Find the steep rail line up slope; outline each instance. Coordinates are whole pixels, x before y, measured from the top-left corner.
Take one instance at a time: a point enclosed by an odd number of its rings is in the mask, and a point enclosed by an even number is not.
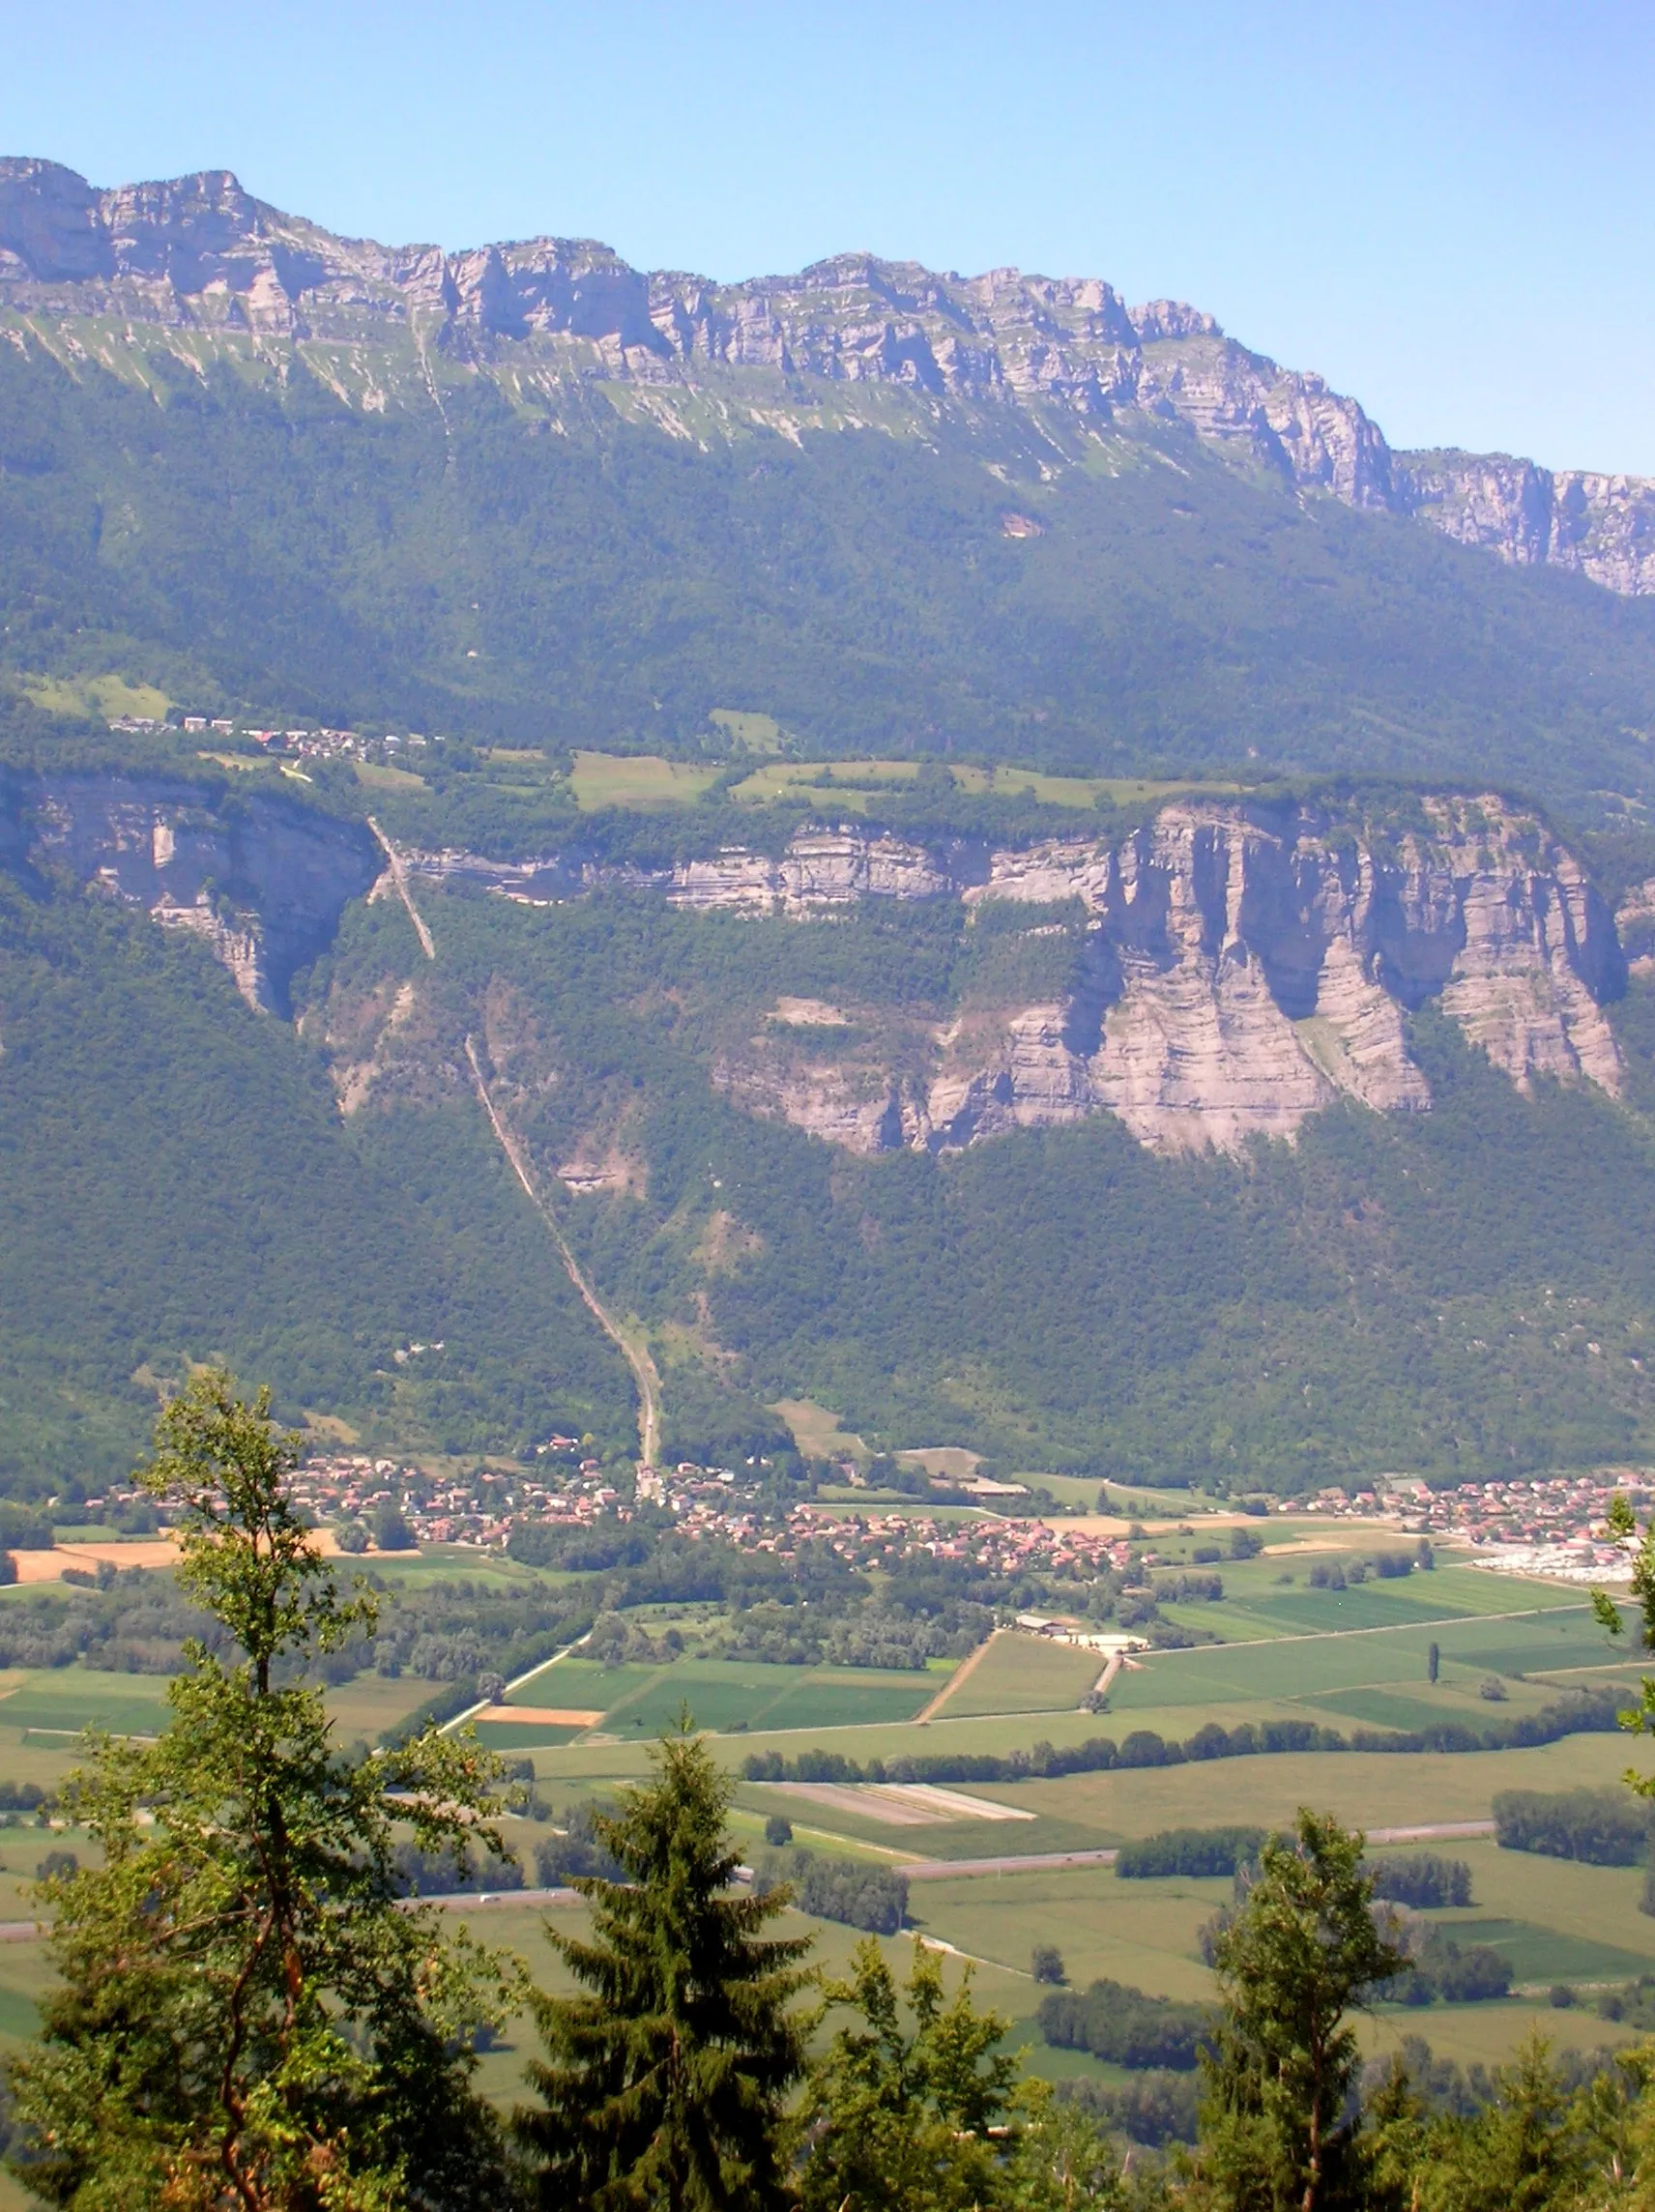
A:
[[[553,1238],[572,1285],[601,1329],[615,1345],[631,1371],[638,1393],[641,1467],[652,1470],[658,1465],[661,1429],[661,1386],[658,1372],[645,1343],[634,1342],[605,1307],[580,1264],[551,1208],[538,1189],[520,1148],[493,1102],[473,1036],[466,1035],[465,1049],[476,1091],[495,1136],[517,1179]],[[434,963],[437,957],[434,936],[416,906],[400,854],[371,815],[367,824],[386,854],[388,869],[427,960]]]
[[[467,1035],[465,1048],[477,1092],[495,1135],[524,1191],[540,1215],[556,1244],[572,1284],[600,1327],[614,1343],[631,1369],[639,1394],[639,1419],[642,1465],[647,1470],[658,1466],[660,1428],[660,1381],[648,1348],[631,1340],[606,1309],[589,1281],[551,1208],[539,1193],[518,1145],[492,1100],[473,1038]]]

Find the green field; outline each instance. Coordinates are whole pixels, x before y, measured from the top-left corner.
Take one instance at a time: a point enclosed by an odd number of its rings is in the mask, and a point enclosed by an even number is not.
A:
[[[1099,1653],[1027,1634],[1010,1633],[998,1636],[980,1661],[942,1707],[939,1715],[954,1720],[979,1715],[1028,1713],[1073,1710],[1095,1683],[1106,1662]]]
[[[74,1748],[73,1740],[84,1729],[95,1728],[116,1734],[151,1735],[166,1724],[166,1678],[71,1667],[35,1674],[9,1695],[0,1698],[0,1740],[46,1739],[47,1747],[60,1740],[67,1751]]]
[[[659,1668],[635,1665],[603,1666],[571,1654],[539,1670],[508,1693],[507,1703],[540,1708],[569,1708],[605,1713],[653,1680],[663,1671]]]
[[[690,803],[716,779],[716,769],[684,766],[652,755],[621,756],[578,749],[574,754],[571,783],[578,805],[587,812],[612,807],[643,809]]]
[[[538,1674],[512,1693],[511,1702],[530,1705],[601,1711],[603,1734],[626,1733],[646,1742],[676,1722],[684,1706],[701,1727],[719,1732],[850,1728],[870,1723],[910,1720],[940,1687],[939,1675],[930,1672],[896,1673],[866,1669],[805,1668],[688,1657],[659,1668],[628,1665],[607,1668],[572,1656]]]
[[[1428,1705],[1475,1686],[1490,1674],[1538,1675],[1627,1666],[1626,1652],[1596,1626],[1582,1599],[1507,1617],[1461,1615],[1402,1618],[1406,1604],[1366,1586],[1354,1591],[1305,1593],[1329,1610],[1349,1598],[1362,1601],[1344,1630],[1309,1626],[1239,1644],[1152,1654],[1116,1680],[1110,1709],[1123,1713],[1151,1704],[1221,1709],[1252,1699],[1324,1699],[1331,1692],[1402,1684]],[[1192,1624],[1216,1626],[1225,1606],[1168,1608]],[[1435,1692],[1427,1682],[1429,1647],[1437,1644],[1442,1672]],[[1510,1594],[1523,1597],[1532,1586],[1516,1586]]]
[[[491,1751],[519,1753],[523,1751],[559,1746],[570,1742],[583,1731],[578,1727],[564,1727],[536,1723],[513,1724],[498,1722],[477,1722],[476,1727],[478,1741]]]
[[[843,758],[829,761],[772,758],[731,788],[731,798],[743,804],[768,804],[782,799],[802,799],[822,809],[858,815],[877,805],[880,791],[915,782],[919,769],[915,761]],[[618,755],[584,749],[575,751],[570,780],[578,805],[589,812],[611,806],[644,809],[691,804],[717,779],[718,768],[674,762],[657,755]],[[951,770],[957,788],[969,793],[1030,797],[1045,804],[1091,811],[1100,803],[1130,806],[1190,789],[1233,793],[1236,785],[1160,781],[1144,778],[1077,777],[1002,765],[993,770],[958,764]],[[782,736],[771,715],[715,710],[711,716],[755,751],[774,753]],[[486,756],[490,763],[522,763],[531,772],[543,754],[493,747]]]
[[[810,760],[770,761],[734,787],[732,797],[746,803],[767,803],[785,797],[803,797],[850,813],[866,812],[876,802],[881,789],[915,781],[919,764],[909,760],[841,759],[828,762]],[[1093,810],[1099,802],[1128,806],[1191,789],[1234,792],[1234,784],[1200,784],[1147,779],[1070,776],[1002,765],[990,770],[959,763],[950,769],[957,788],[972,794],[993,793],[1003,797],[1028,796],[1045,804]]]

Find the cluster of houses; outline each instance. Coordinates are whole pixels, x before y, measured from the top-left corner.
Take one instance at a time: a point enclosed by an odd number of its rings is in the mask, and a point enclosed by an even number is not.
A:
[[[112,730],[131,735],[162,735],[172,728],[182,728],[183,735],[249,741],[269,754],[316,758],[347,758],[392,763],[405,749],[444,743],[444,739],[421,734],[370,736],[354,730],[318,725],[287,728],[253,727],[236,718],[187,714],[178,725],[164,718],[122,714],[108,724]]]
[[[1653,1499],[1641,1470],[1614,1470],[1587,1473],[1466,1483],[1438,1490],[1414,1477],[1388,1476],[1375,1488],[1352,1495],[1332,1488],[1292,1510],[1341,1520],[1398,1519],[1404,1530],[1469,1549],[1476,1563],[1495,1570],[1594,1583],[1626,1569],[1620,1552],[1603,1537],[1610,1499],[1618,1491],[1640,1514]]]
[[[1029,1573],[1087,1580],[1103,1570],[1163,1563],[1143,1540],[1061,1519],[965,1517],[813,1499],[778,1506],[767,1496],[769,1464],[756,1460],[732,1468],[681,1464],[650,1472],[638,1485],[639,1502],[670,1512],[679,1529],[691,1538],[715,1536],[741,1547],[791,1558],[805,1545],[823,1545],[858,1568],[880,1568],[918,1556],[964,1563],[1007,1582]],[[292,1499],[317,1526],[373,1537],[389,1512],[400,1517],[399,1541],[504,1551],[514,1528],[528,1525],[586,1527],[634,1510],[613,1466],[592,1455],[589,1440],[554,1434],[523,1469],[482,1467],[439,1476],[392,1458],[334,1450],[308,1458],[294,1477]],[[1376,1520],[1464,1551],[1479,1565],[1590,1584],[1626,1575],[1628,1562],[1604,1534],[1610,1500],[1618,1492],[1641,1518],[1655,1495],[1632,1470],[1587,1475],[1523,1478],[1434,1490],[1412,1477],[1387,1477],[1354,1496],[1339,1489],[1274,1507],[1275,1512],[1372,1527]],[[136,1490],[117,1486],[86,1508],[110,1517],[152,1502]]]
[[[465,1475],[433,1479],[424,1470],[389,1459],[334,1452],[308,1459],[295,1476],[290,1493],[294,1503],[318,1525],[341,1528],[360,1524],[372,1536],[378,1516],[387,1509],[396,1510],[417,1545],[465,1545],[482,1549],[504,1549],[513,1527],[523,1520],[595,1521],[617,1504],[619,1492],[603,1478],[599,1463],[592,1460],[555,1483],[541,1476],[480,1468]],[[579,1457],[578,1440],[558,1439],[559,1447]]]

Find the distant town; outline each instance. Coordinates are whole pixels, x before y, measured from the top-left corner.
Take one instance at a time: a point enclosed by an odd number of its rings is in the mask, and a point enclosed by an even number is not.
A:
[[[294,1502],[347,1552],[450,1546],[503,1553],[515,1530],[536,1526],[580,1529],[632,1518],[642,1507],[670,1514],[679,1530],[790,1558],[804,1544],[823,1544],[857,1566],[877,1566],[918,1552],[1009,1577],[1031,1570],[1083,1579],[1100,1571],[1217,1560],[1231,1550],[1199,1542],[1207,1526],[1215,1537],[1270,1518],[1292,1517],[1296,1548],[1314,1551],[1318,1538],[1302,1522],[1325,1522],[1345,1551],[1363,1528],[1465,1551],[1490,1570],[1592,1584],[1627,1573],[1627,1562],[1603,1535],[1610,1498],[1618,1490],[1640,1512],[1655,1499],[1640,1470],[1479,1483],[1435,1490],[1416,1478],[1392,1476],[1354,1494],[1329,1487],[1309,1500],[1249,1499],[1245,1513],[1218,1517],[1205,1508],[1169,1526],[1166,1496],[1152,1502],[1103,1487],[1110,1512],[1068,1516],[1031,1511],[1031,1491],[1017,1483],[984,1483],[981,1498],[930,1513],[922,1497],[902,1503],[780,1493],[769,1461],[756,1458],[733,1469],[682,1463],[639,1478],[590,1454],[578,1439],[555,1434],[538,1450],[536,1467],[514,1471],[481,1464],[463,1475],[434,1477],[417,1464],[335,1451],[307,1459],[294,1479]],[[144,1493],[119,1488],[87,1503],[88,1512],[117,1521],[146,1506]],[[950,1501],[972,1498],[969,1487],[938,1483]],[[848,1462],[830,1487],[842,1491],[854,1470]]]
[[[288,728],[255,727],[240,719],[189,714],[181,718],[122,715],[109,723],[111,729],[130,735],[159,735],[181,731],[184,735],[234,739],[253,742],[269,754],[319,759],[343,758],[384,762],[392,760],[404,748],[422,748],[447,742],[443,737],[416,733],[374,736],[349,729],[317,725]]]

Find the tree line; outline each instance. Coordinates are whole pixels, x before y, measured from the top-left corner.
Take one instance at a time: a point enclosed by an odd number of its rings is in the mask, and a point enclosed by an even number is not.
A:
[[[500,1763],[463,1732],[341,1757],[304,1662],[372,1624],[373,1591],[341,1589],[285,1496],[299,1448],[220,1372],[202,1372],[165,1408],[145,1483],[179,1511],[182,1586],[220,1633],[192,1641],[157,1741],[97,1743],[65,1800],[102,1850],[97,1866],[59,1855],[44,1870],[58,1984],[44,1997],[40,2034],[11,2065],[10,2164],[42,2201],[86,2212],[1534,2212],[1646,2202],[1655,2099],[1635,2068],[1574,2089],[1533,2047],[1470,2114],[1437,2108],[1405,2060],[1364,2081],[1353,2019],[1411,1966],[1398,1908],[1377,1902],[1360,1837],[1311,1812],[1260,1844],[1235,1908],[1213,1937],[1216,2008],[1167,2008],[1132,1990],[1090,1994],[1088,2013],[1140,2017],[1162,2056],[1170,2011],[1201,2045],[1195,2142],[1147,2160],[1124,2154],[1108,2112],[1021,2079],[1007,2025],[921,1940],[902,1974],[870,1937],[837,1977],[811,1965],[812,1938],[776,1931],[793,1889],[743,1882],[727,1824],[733,1786],[685,1718],[657,1747],[652,1778],[588,1825],[584,1869],[569,1874],[591,1908],[585,1935],[551,1934],[572,1993],[533,1989],[520,1963],[459,1934],[407,1893],[407,1866],[502,1861]],[[521,2101],[503,2114],[478,2092],[478,2051],[526,2008],[539,2032]]]

